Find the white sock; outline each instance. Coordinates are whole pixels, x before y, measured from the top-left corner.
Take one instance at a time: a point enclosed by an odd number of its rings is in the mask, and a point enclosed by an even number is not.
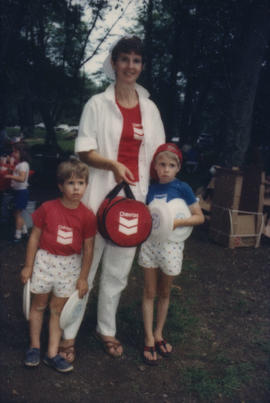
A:
[[[26,224],[24,224],[22,228],[22,234],[27,234],[28,232],[28,230]]]
[[[22,234],[21,230],[16,229],[15,234],[15,239],[21,239],[22,235]]]

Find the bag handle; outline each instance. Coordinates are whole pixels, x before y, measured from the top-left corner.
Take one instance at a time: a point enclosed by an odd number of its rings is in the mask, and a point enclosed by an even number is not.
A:
[[[116,197],[119,192],[124,188],[125,193],[128,199],[135,199],[134,195],[130,187],[127,182],[123,181],[118,184],[107,194],[106,199],[112,200],[112,199]]]
[[[128,183],[124,182],[124,188],[127,198],[132,199],[136,200],[135,199],[135,197]]]

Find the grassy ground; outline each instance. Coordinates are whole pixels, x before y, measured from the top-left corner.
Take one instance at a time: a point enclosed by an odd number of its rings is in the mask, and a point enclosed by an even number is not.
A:
[[[176,279],[173,289],[165,336],[174,345],[174,353],[171,360],[160,359],[157,368],[146,367],[142,361],[143,333],[141,313],[142,275],[141,269],[134,263],[128,286],[124,292],[120,304],[118,316],[118,336],[125,346],[125,356],[119,360],[113,360],[105,354],[94,336],[95,331],[98,282],[98,274],[83,324],[77,339],[77,358],[74,372],[69,376],[59,375],[43,365],[32,371],[25,370],[22,364],[23,354],[28,342],[27,325],[21,311],[21,288],[18,277],[24,258],[25,244],[13,245],[6,240],[8,228],[3,232],[3,225],[0,232],[1,292],[1,379],[0,394],[3,402],[26,403],[51,401],[55,403],[62,402],[64,394],[66,402],[167,402],[225,402],[265,403],[270,401],[270,350],[269,333],[270,329],[269,308],[270,304],[269,285],[269,244],[265,239],[259,249],[243,248],[231,250],[208,241],[207,229],[197,229],[186,243],[184,264],[182,274]],[[43,338],[43,353],[46,347],[48,314],[46,317]]]
[[[239,248],[232,250],[213,243],[208,238],[208,228],[196,228],[186,243],[182,274],[176,279],[173,289],[165,336],[174,345],[174,353],[171,360],[160,359],[158,368],[149,368],[142,363],[143,331],[141,313],[141,298],[143,283],[142,273],[135,261],[130,277],[129,283],[121,299],[118,315],[118,336],[125,346],[125,353],[122,359],[114,360],[106,355],[94,336],[95,331],[98,285],[98,273],[85,318],[79,333],[76,346],[77,354],[74,373],[68,376],[55,373],[43,365],[32,371],[26,370],[22,364],[23,354],[28,342],[28,327],[21,310],[21,300],[22,288],[19,282],[19,272],[24,260],[25,243],[13,246],[9,241],[12,231],[11,222],[0,226],[0,269],[1,335],[0,346],[1,356],[0,373],[1,377],[0,400],[6,403],[41,403],[45,402],[62,403],[64,398],[66,403],[111,402],[134,402],[195,403],[199,402],[266,403],[270,402],[270,295],[269,291],[270,277],[269,241],[264,237],[259,248]],[[55,189],[40,187],[31,188],[32,199],[42,201],[55,197]],[[44,353],[46,348],[48,315],[47,313],[42,340]]]

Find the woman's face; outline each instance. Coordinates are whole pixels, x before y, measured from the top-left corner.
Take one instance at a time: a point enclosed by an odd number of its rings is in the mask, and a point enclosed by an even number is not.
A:
[[[127,84],[131,84],[135,83],[141,72],[143,67],[142,62],[142,57],[134,52],[129,53],[120,53],[117,58],[116,63],[112,62],[112,65],[115,72],[117,82],[121,82]]]

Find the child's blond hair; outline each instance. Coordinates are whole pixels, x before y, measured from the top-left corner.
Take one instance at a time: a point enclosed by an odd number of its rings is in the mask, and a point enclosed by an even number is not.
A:
[[[84,179],[87,184],[88,180],[89,174],[89,169],[88,165],[75,158],[72,158],[68,160],[60,163],[57,169],[57,182],[58,184],[62,184],[73,176]]]
[[[155,162],[156,164],[160,156],[164,156],[168,158],[169,159],[171,159],[176,162],[179,168],[181,167],[181,163],[179,157],[173,152],[166,150],[165,150],[158,153],[155,158]]]

